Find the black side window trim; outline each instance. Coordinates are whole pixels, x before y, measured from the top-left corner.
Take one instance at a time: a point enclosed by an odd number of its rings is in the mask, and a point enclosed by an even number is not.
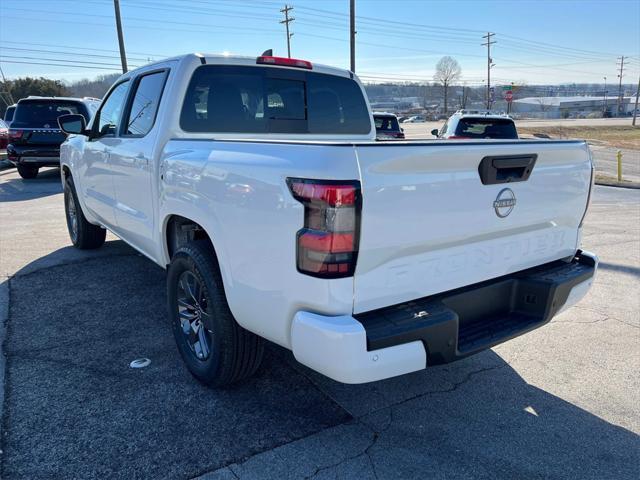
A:
[[[115,83],[108,92],[104,99],[101,103],[99,109],[97,110],[92,122],[91,135],[90,140],[95,140],[106,137],[111,138],[116,137],[118,132],[115,134],[98,135],[99,132],[98,129],[100,121],[100,117],[104,106],[112,94],[119,86],[125,83],[130,82],[129,78],[122,81]],[[130,85],[126,96],[130,95]],[[120,116],[119,123],[121,123],[122,117],[123,111]],[[129,100],[125,100],[125,104]]]
[[[152,70],[143,72],[134,79],[128,95],[118,131],[118,136],[128,138],[143,138],[151,132],[155,124],[162,100],[167,81],[169,76],[170,68],[162,68],[160,69]],[[129,121],[131,111],[140,82],[146,76],[157,74],[163,72],[165,73],[157,106],[151,126],[148,132],[143,135],[137,134],[127,134],[126,131],[124,118]]]

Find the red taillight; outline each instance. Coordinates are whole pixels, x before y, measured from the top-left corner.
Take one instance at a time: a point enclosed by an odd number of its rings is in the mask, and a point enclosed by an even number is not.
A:
[[[402,132],[400,132],[395,134],[395,138],[403,139],[405,138],[405,134]]]
[[[361,206],[360,193],[360,183],[356,181],[332,181],[289,178],[287,182],[294,198],[304,205],[304,227],[297,232],[297,268],[301,273],[322,278],[336,278],[352,276],[355,270],[358,250],[359,223]]]
[[[293,67],[308,69],[312,70],[312,64],[308,61],[283,57],[267,56],[261,56],[257,58],[256,64],[262,64],[277,65]]]
[[[461,136],[457,135],[453,135],[447,138],[451,140],[454,139],[471,139],[471,137]]]
[[[12,141],[21,139],[23,134],[23,130],[13,129],[9,129],[9,140]]]

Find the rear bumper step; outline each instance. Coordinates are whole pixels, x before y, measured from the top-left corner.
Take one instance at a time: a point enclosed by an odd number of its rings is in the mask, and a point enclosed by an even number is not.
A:
[[[593,281],[598,261],[595,255],[579,251],[569,262],[559,261],[453,291],[357,315],[326,316],[300,310],[294,317],[291,332],[291,342],[293,354],[299,362],[335,380],[346,383],[361,383],[379,380],[423,369],[427,366],[451,362],[496,345],[548,323],[554,315],[578,302],[587,292]]]
[[[592,255],[578,252],[571,262],[558,261],[503,277],[449,292],[353,316],[365,327],[368,351],[419,340],[425,344],[430,365],[447,363],[491,347],[543,325],[551,320],[561,309],[566,308],[572,290],[580,285],[585,294],[595,274],[597,259]]]

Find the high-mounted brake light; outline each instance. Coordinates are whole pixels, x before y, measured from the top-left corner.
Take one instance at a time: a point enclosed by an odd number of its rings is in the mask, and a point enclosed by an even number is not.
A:
[[[301,273],[322,278],[336,278],[353,276],[356,264],[358,249],[361,204],[360,185],[359,181],[335,181],[288,178],[287,182],[294,198],[304,205],[304,227],[297,232],[297,268]]]
[[[277,65],[293,67],[302,68],[312,70],[312,63],[308,61],[283,57],[267,56],[261,56],[257,58],[256,64],[262,64]]]
[[[457,135],[453,135],[447,138],[451,140],[456,139],[471,139],[471,137]]]

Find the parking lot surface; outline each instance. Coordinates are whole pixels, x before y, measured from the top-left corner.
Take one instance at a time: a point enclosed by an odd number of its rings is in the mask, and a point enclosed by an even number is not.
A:
[[[58,170],[50,169],[33,181],[22,181],[13,170],[0,171],[0,317],[6,327],[3,346],[6,361],[2,423],[2,479],[79,478],[198,478],[202,479],[251,478],[508,478],[636,479],[640,477],[640,231],[640,191],[596,186],[583,237],[584,247],[600,255],[601,265],[594,287],[586,299],[542,328],[463,361],[376,383],[352,386],[336,383],[297,364],[288,351],[272,346],[255,378],[240,386],[218,391],[202,387],[192,379],[180,361],[165,314],[163,271],[111,235],[102,249],[83,253],[71,248],[66,231]],[[128,363],[140,357],[150,358],[150,367],[132,370]]]

